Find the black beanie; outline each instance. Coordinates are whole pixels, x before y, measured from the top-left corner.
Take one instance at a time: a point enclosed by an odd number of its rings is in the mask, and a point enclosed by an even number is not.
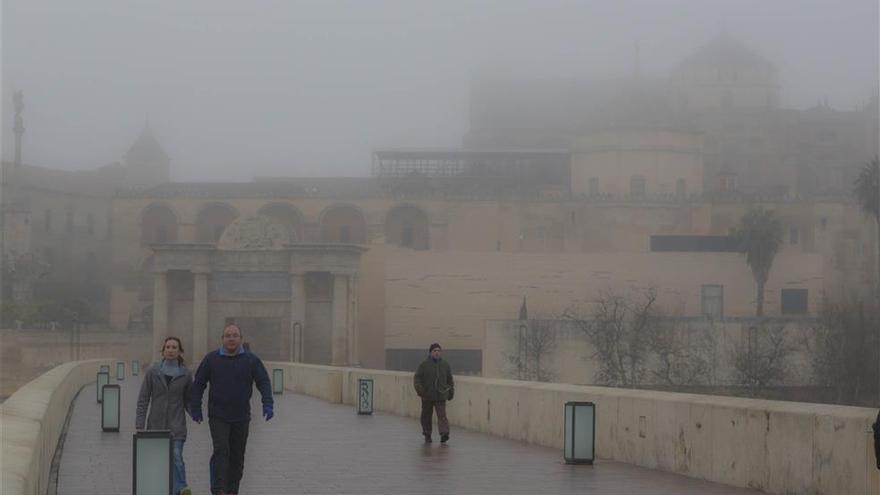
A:
[[[442,349],[439,343],[434,343],[430,345],[429,349],[429,353],[433,351],[435,349]]]

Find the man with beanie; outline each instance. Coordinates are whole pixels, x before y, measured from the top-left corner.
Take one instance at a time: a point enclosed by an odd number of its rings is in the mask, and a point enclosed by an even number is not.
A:
[[[420,420],[425,443],[432,443],[432,421],[433,413],[436,409],[441,443],[447,443],[450,433],[449,424],[446,414],[446,401],[454,398],[454,384],[450,364],[441,358],[442,348],[438,343],[432,343],[429,349],[429,355],[419,366],[414,377],[414,385],[416,392],[421,399],[422,404]]]
[[[210,482],[212,494],[227,495],[237,494],[244,467],[244,457],[249,430],[250,414],[250,401],[255,383],[262,397],[262,412],[266,422],[273,417],[273,396],[268,374],[261,360],[243,347],[241,330],[236,324],[229,324],[224,329],[220,348],[207,354],[199,366],[193,381],[191,411],[192,419],[198,423],[202,421],[202,399],[205,388],[210,383],[208,402],[209,425],[213,446],[213,452],[210,462]]]

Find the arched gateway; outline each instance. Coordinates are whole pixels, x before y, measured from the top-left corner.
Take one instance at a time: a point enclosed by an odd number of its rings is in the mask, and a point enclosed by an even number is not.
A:
[[[153,333],[153,347],[157,350],[166,335],[179,335],[190,345],[188,355],[192,361],[199,361],[208,350],[219,344],[219,336],[225,323],[233,320],[242,327],[245,339],[262,358],[345,366],[358,366],[357,282],[360,257],[367,248],[349,244],[299,244],[289,226],[264,215],[238,219],[227,227],[217,244],[154,244]],[[169,272],[175,272],[173,279],[192,277],[191,290],[179,297],[168,297],[181,292],[169,286]]]

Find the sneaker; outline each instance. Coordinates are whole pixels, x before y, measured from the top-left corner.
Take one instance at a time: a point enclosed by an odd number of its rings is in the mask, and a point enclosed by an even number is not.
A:
[[[425,443],[432,443],[432,436],[428,434],[423,434]]]
[[[192,492],[190,488],[188,487],[184,487],[184,488],[180,490],[179,495],[192,495]]]
[[[440,439],[441,443],[446,443],[449,439],[449,433],[442,433]]]

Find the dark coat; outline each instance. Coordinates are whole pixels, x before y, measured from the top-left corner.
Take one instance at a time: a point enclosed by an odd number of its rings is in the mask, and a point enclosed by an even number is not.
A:
[[[149,366],[145,371],[138,398],[136,414],[136,428],[154,430],[170,430],[175,439],[186,439],[187,432],[185,415],[191,394],[192,376],[189,370],[185,370],[185,374],[173,378],[170,384],[166,383],[165,377],[160,374],[160,362]],[[149,406],[149,415],[146,414]]]
[[[228,422],[238,422],[250,420],[250,401],[255,383],[260,392],[263,406],[274,406],[270,380],[263,364],[256,354],[242,350],[234,355],[221,354],[220,350],[215,350],[205,356],[196,373],[193,381],[191,406],[193,411],[201,409],[204,390],[210,381],[208,401],[208,417]]]
[[[875,453],[875,457],[878,469],[880,469],[880,410],[878,413],[876,421],[873,425],[874,447]]]
[[[452,400],[454,393],[454,383],[450,365],[442,358],[437,361],[435,361],[429,357],[420,364],[414,376],[414,385],[416,392],[422,399],[436,401]]]

